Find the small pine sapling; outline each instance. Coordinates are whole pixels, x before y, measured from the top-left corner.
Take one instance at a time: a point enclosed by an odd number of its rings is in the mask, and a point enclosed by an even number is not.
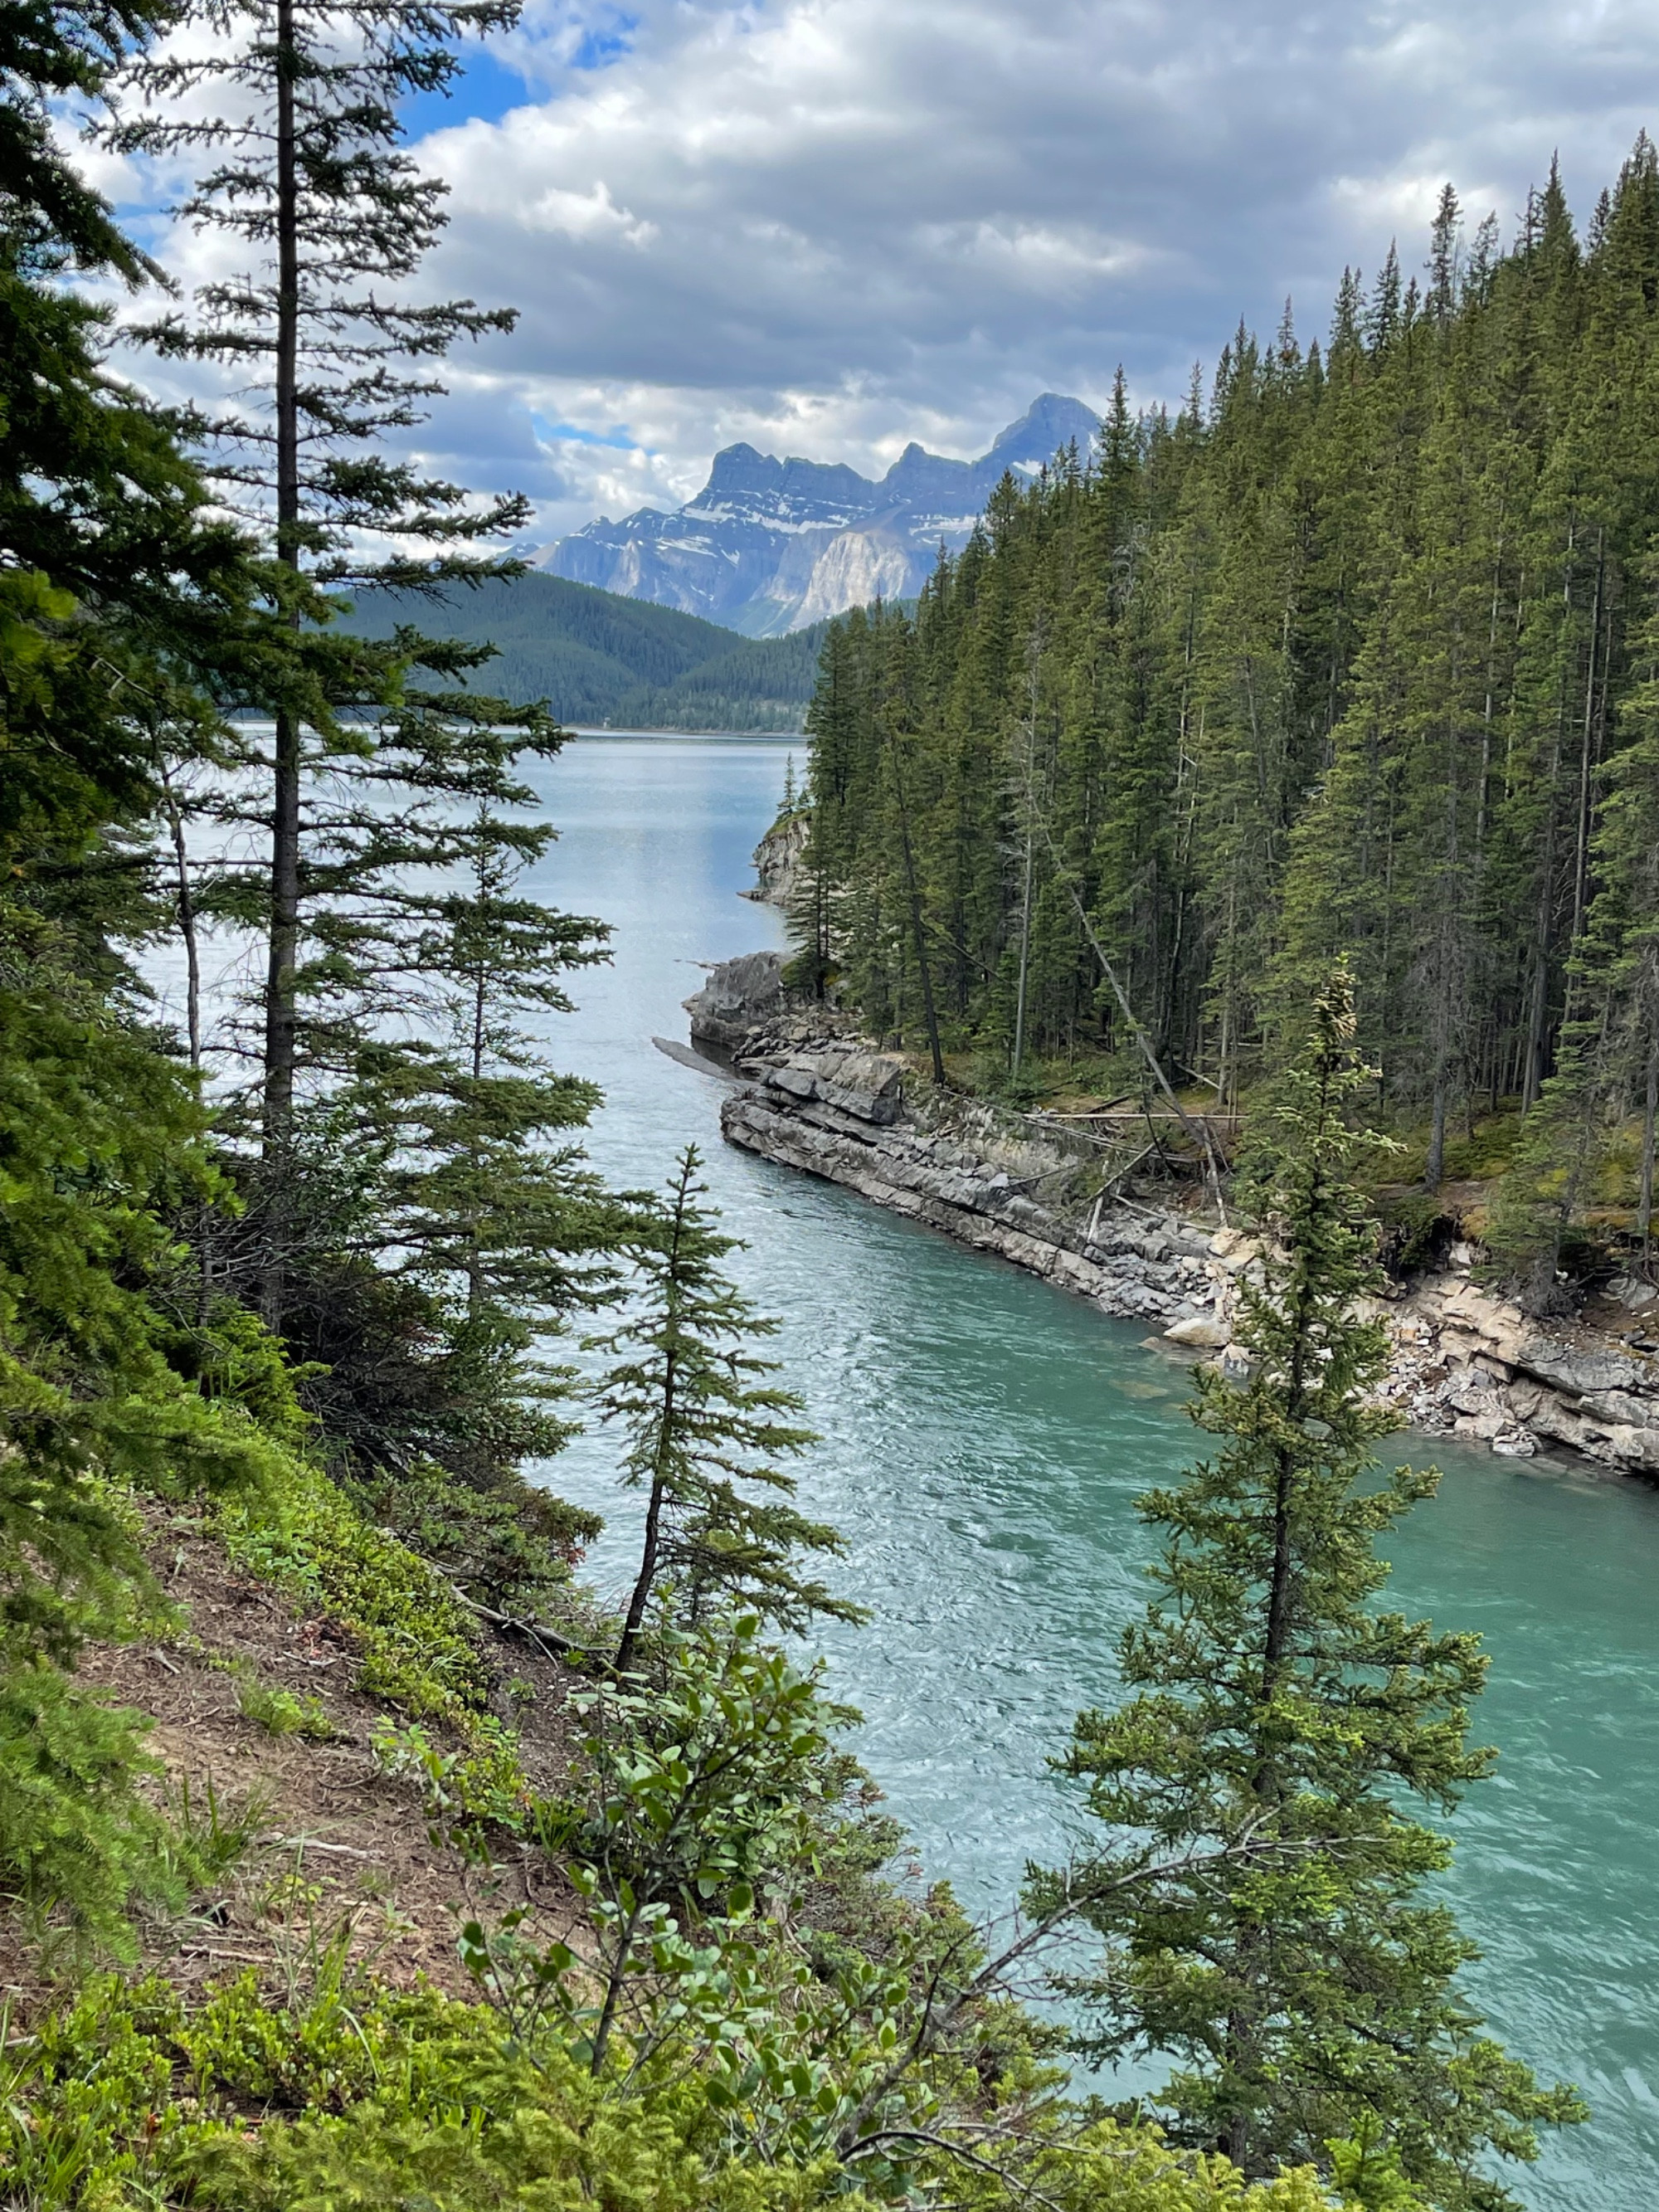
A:
[[[644,1294],[638,1312],[618,1331],[588,1343],[611,1362],[593,1395],[603,1419],[618,1424],[628,1441],[623,1480],[647,1492],[642,1553],[614,1664],[623,1673],[633,1665],[653,1592],[672,1581],[679,1607],[694,1623],[716,1604],[735,1600],[782,1626],[799,1629],[814,1613],[856,1621],[861,1612],[799,1571],[801,1553],[833,1553],[842,1547],[836,1530],[802,1516],[789,1502],[796,1486],[772,1462],[800,1454],[816,1437],[798,1422],[800,1398],[766,1380],[778,1367],[746,1347],[777,1330],[776,1320],[758,1316],[718,1265],[738,1244],[713,1226],[696,1146],[688,1146],[636,1250]]]

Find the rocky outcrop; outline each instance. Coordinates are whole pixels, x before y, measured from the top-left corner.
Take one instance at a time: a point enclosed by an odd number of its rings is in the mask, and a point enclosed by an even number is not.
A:
[[[762,838],[752,856],[756,878],[755,886],[743,896],[781,908],[787,905],[797,867],[805,849],[811,826],[811,815],[804,809],[780,816]]]
[[[1206,1229],[1155,1208],[1097,1203],[1096,1152],[1087,1141],[979,1102],[907,1091],[908,1063],[873,1048],[830,1013],[792,1012],[781,1005],[775,969],[755,963],[777,956],[753,956],[713,970],[705,989],[686,1002],[695,1042],[730,1055],[741,1081],[722,1106],[722,1130],[730,1141],[826,1179],[1091,1298],[1110,1314],[1146,1319],[1164,1328],[1211,1314]]]
[[[1659,1478],[1659,1361],[1648,1353],[1586,1329],[1540,1328],[1513,1305],[1493,1297],[1464,1277],[1431,1278],[1382,1315],[1396,1346],[1389,1395],[1414,1425],[1487,1442],[1498,1452],[1528,1456],[1540,1443],[1563,1445],[1589,1458]]]
[[[1386,1328],[1393,1346],[1390,1372],[1380,1395],[1417,1429],[1486,1443],[1499,1455],[1531,1456],[1541,1444],[1565,1446],[1585,1457],[1659,1477],[1659,1363],[1646,1351],[1585,1328],[1543,1328],[1469,1279],[1467,1256],[1462,1266],[1403,1289],[1396,1297],[1367,1301],[1363,1311]],[[1239,1284],[1260,1273],[1260,1242],[1223,1231],[1211,1240],[1218,1326],[1230,1321],[1237,1310]]]
[[[1105,1313],[1152,1322],[1171,1350],[1214,1359],[1235,1376],[1249,1370],[1232,1333],[1243,1285],[1261,1276],[1261,1241],[1185,1211],[1102,1196],[1098,1155],[1086,1137],[981,1102],[942,1095],[915,1079],[902,1056],[878,1050],[830,1012],[790,1008],[781,985],[781,956],[763,953],[712,969],[706,988],[687,1002],[696,1042],[717,1048],[738,1078],[721,1111],[728,1140],[845,1188],[1093,1300]],[[1629,1472],[1659,1479],[1659,1348],[1638,1334],[1623,1342],[1588,1328],[1542,1328],[1472,1281],[1467,1247],[1455,1250],[1456,1268],[1364,1308],[1388,1329],[1395,1353],[1382,1395],[1415,1428],[1486,1443],[1498,1454],[1522,1457],[1553,1446]]]
[[[769,949],[709,966],[706,984],[684,1003],[694,1042],[703,1048],[714,1048],[717,1057],[730,1054],[752,1042],[759,1026],[782,1018],[785,1002],[781,975],[783,955]]]

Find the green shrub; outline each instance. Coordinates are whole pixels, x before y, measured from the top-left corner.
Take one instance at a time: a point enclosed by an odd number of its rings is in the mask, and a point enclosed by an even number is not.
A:
[[[321,1742],[332,1741],[337,1732],[324,1706],[315,1696],[301,1696],[282,1686],[264,1684],[249,1670],[238,1670],[238,1706],[243,1716],[277,1737],[296,1735],[308,1741]]]
[[[228,1814],[210,1789],[204,1803],[185,1796],[176,1820],[147,1803],[134,1785],[160,1770],[143,1747],[149,1721],[111,1703],[43,1661],[0,1672],[0,1897],[23,1911],[43,1937],[82,1954],[100,1951],[131,1958],[136,1947],[128,1913],[136,1900],[161,1910],[181,1910],[191,1892],[216,1880],[244,1848],[256,1815],[248,1807]]]
[[[477,1747],[470,1755],[442,1752],[417,1723],[399,1729],[387,1719],[377,1725],[373,1743],[376,1757],[388,1773],[416,1781],[422,1788],[434,1836],[464,1850],[483,1852],[484,1832],[493,1829],[523,1834],[533,1809],[533,1799],[512,1737],[498,1723],[486,1717],[473,1734]]]
[[[604,1526],[602,1517],[511,1475],[490,1490],[480,1489],[427,1459],[393,1476],[384,1472],[348,1485],[348,1493],[378,1525],[392,1532],[424,1559],[441,1560],[447,1577],[476,1599],[502,1611],[535,1613],[554,1594],[567,1590],[575,1562]]]
[[[0,2051],[0,2162],[10,2199],[34,2212],[112,2212],[185,2203],[206,2212],[872,2212],[877,2202],[834,2157],[783,2154],[771,2162],[732,2153],[730,2124],[702,2074],[679,2069],[642,2081],[624,2099],[613,2081],[594,2081],[556,2039],[531,2047],[512,2040],[489,2011],[424,1990],[405,1995],[337,1978],[303,2004],[271,2008],[251,1975],[240,1976],[189,2007],[165,1981],[99,1980],[27,2038],[13,2036]],[[1250,2186],[1224,2160],[1171,2153],[1152,2131],[1102,2121],[1079,2131],[1063,2111],[1052,2111],[1027,2149],[1018,2185],[968,2162],[939,2163],[925,2148],[904,2201],[995,2212],[1039,2202],[1056,2212],[1328,2212],[1328,2203],[1309,2174]]]
[[[428,1565],[397,1539],[372,1526],[327,1477],[295,1462],[291,1482],[279,1493],[228,1502],[218,1512],[217,1526],[234,1563],[339,1623],[356,1639],[362,1656],[361,1687],[420,1718],[442,1720],[464,1729],[475,1729],[486,1705],[489,1681],[471,1614]]]

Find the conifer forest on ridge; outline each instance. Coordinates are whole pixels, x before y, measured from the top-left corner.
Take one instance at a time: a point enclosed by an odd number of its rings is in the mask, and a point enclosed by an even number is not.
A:
[[[1089,939],[1092,926],[1154,1050],[1176,1081],[1230,1109],[1282,1060],[1316,976],[1339,953],[1350,960],[1380,1125],[1423,1131],[1414,1165],[1432,1190],[1461,1136],[1465,1174],[1510,1168],[1489,1231],[1539,1305],[1583,1224],[1605,1222],[1650,1249],[1659,1064],[1659,164],[1644,137],[1579,238],[1553,174],[1508,245],[1490,219],[1467,237],[1448,186],[1421,282],[1392,254],[1369,287],[1346,275],[1325,341],[1300,343],[1289,319],[1266,346],[1242,327],[1178,412],[1131,416],[1121,382],[1095,453],[1066,453],[1029,487],[1006,478],[968,549],[940,564],[915,611],[853,614],[830,632],[812,712],[811,842],[794,920],[803,975],[833,965],[872,1029],[1006,1056],[1132,1057],[1134,1040]]]

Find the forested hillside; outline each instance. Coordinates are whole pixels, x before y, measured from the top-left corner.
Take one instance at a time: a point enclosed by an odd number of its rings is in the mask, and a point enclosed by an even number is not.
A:
[[[1370,285],[1345,275],[1325,344],[1300,343],[1289,316],[1268,346],[1242,328],[1179,411],[1132,417],[1121,385],[1095,452],[1066,456],[1030,488],[1005,481],[971,544],[934,574],[915,614],[853,615],[830,631],[811,713],[813,837],[794,918],[805,974],[834,969],[875,1028],[981,1049],[1004,1073],[1031,1054],[1124,1056],[1139,1025],[1170,1076],[1234,1104],[1281,1061],[1316,976],[1339,954],[1352,965],[1375,1120],[1415,1134],[1424,1184],[1441,1182],[1449,1142],[1482,1121],[1510,1171],[1487,1230],[1540,1299],[1586,1218],[1648,1247],[1659,1065],[1659,164],[1645,137],[1579,233],[1553,173],[1506,248],[1490,219],[1468,235],[1449,186],[1419,279],[1391,256]]]
[[[493,644],[497,656],[488,665],[487,683],[514,697],[544,697],[559,722],[689,730],[793,731],[800,728],[825,628],[823,623],[781,638],[751,641],[699,617],[533,571],[520,576],[448,588],[434,599],[374,588],[359,591],[343,627],[353,634],[388,640],[401,623],[473,646]]]

